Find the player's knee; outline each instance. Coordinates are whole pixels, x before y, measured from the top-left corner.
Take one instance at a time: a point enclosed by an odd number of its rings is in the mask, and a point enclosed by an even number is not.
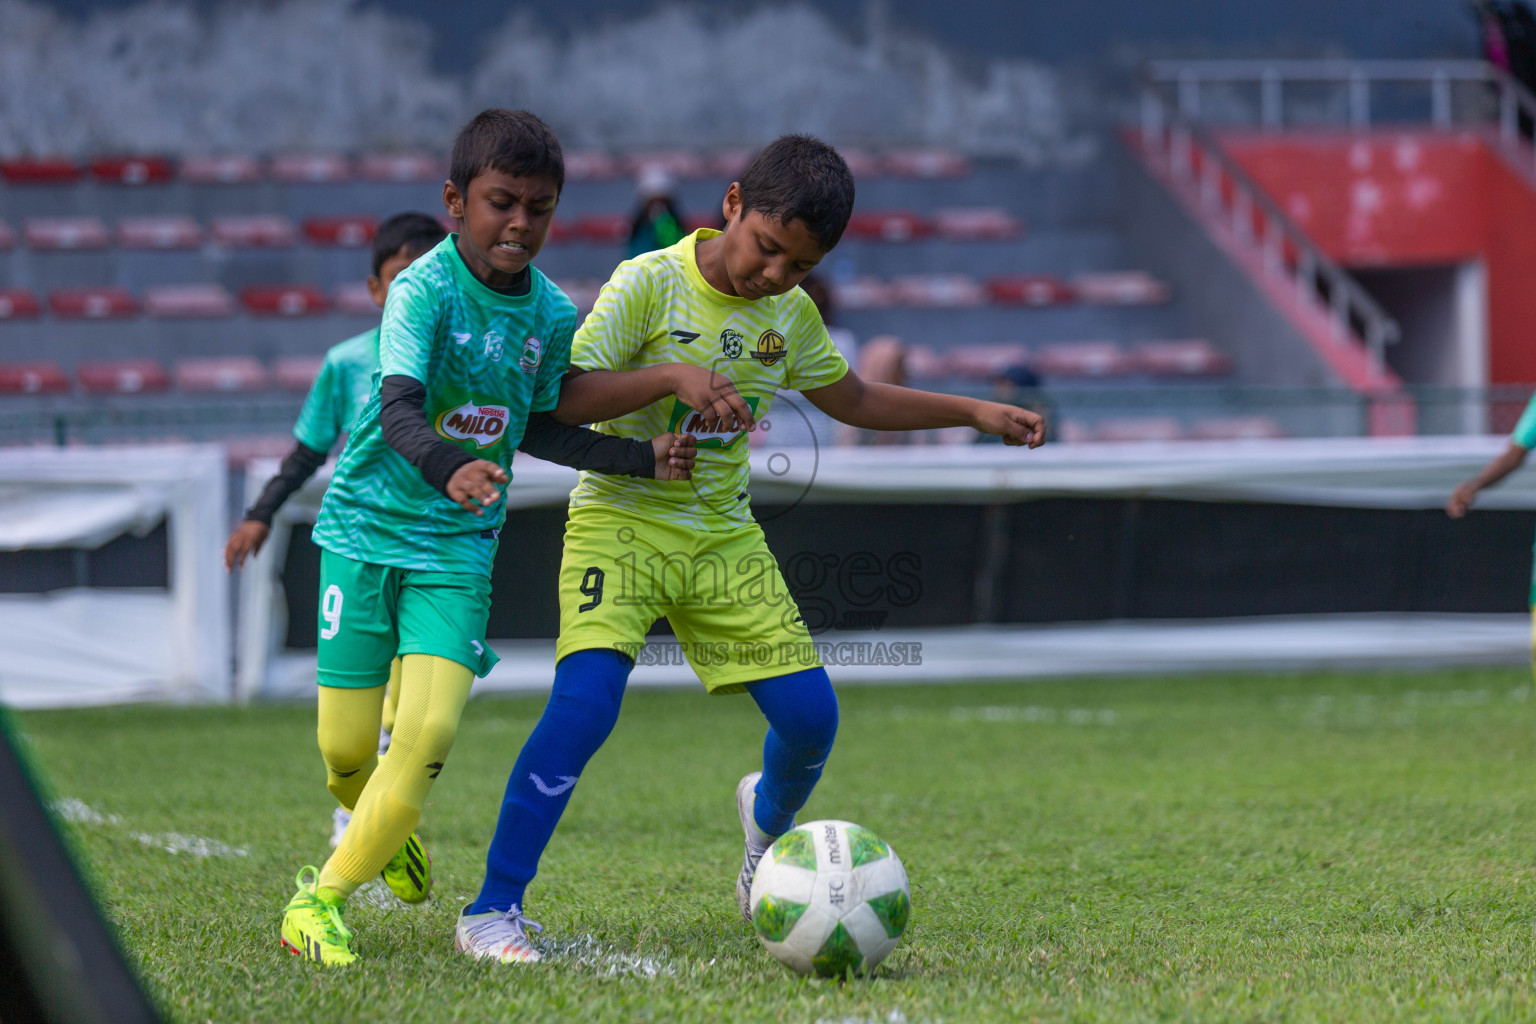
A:
[[[555,722],[570,739],[594,750],[606,739],[616,723],[621,709],[623,691],[631,665],[627,658],[613,650],[577,651],[561,660],[557,668],[553,691],[545,714],[547,719]]]
[[[773,700],[769,723],[783,741],[803,750],[825,753],[831,750],[839,723],[839,710],[835,693],[823,667],[803,671],[776,681],[780,699]]]
[[[329,772],[344,776],[353,774],[364,767],[376,756],[378,744],[378,733],[367,733],[357,730],[329,730],[321,729],[318,734],[319,749]]]

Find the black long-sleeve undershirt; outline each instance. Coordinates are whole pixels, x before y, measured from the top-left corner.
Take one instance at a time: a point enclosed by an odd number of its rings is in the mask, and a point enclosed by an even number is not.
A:
[[[269,526],[276,511],[290,496],[303,486],[326,460],[327,453],[310,448],[302,443],[296,443],[294,449],[284,457],[277,474],[267,483],[258,499],[244,514],[244,519],[257,521]]]

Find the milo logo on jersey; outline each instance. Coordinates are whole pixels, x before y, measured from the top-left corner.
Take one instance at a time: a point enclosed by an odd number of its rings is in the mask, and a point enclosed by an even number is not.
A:
[[[498,405],[481,405],[472,400],[439,413],[433,425],[439,435],[453,442],[472,442],[477,449],[489,449],[500,443],[508,428],[510,416],[509,407]]]
[[[691,434],[695,437],[697,449],[728,449],[745,434],[746,430],[725,431],[704,429],[705,417],[701,414],[675,398],[668,428],[670,432]],[[743,398],[755,416],[759,403],[759,397],[743,395]]]

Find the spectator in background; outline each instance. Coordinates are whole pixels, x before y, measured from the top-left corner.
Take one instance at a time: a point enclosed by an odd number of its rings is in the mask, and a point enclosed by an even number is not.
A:
[[[628,246],[628,258],[674,245],[686,235],[682,215],[673,196],[674,182],[665,169],[657,166],[643,167],[637,179],[637,198],[640,204],[633,219]]]

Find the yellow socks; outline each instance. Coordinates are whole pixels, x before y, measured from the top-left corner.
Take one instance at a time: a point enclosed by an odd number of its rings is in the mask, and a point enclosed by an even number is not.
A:
[[[327,772],[327,786],[343,807],[352,810],[376,768],[380,716],[386,688],[381,686],[360,689],[319,686],[317,739]]]
[[[402,659],[397,656],[391,663],[390,674],[387,687],[382,716],[382,728],[388,732],[393,733],[398,710],[402,670]]]

